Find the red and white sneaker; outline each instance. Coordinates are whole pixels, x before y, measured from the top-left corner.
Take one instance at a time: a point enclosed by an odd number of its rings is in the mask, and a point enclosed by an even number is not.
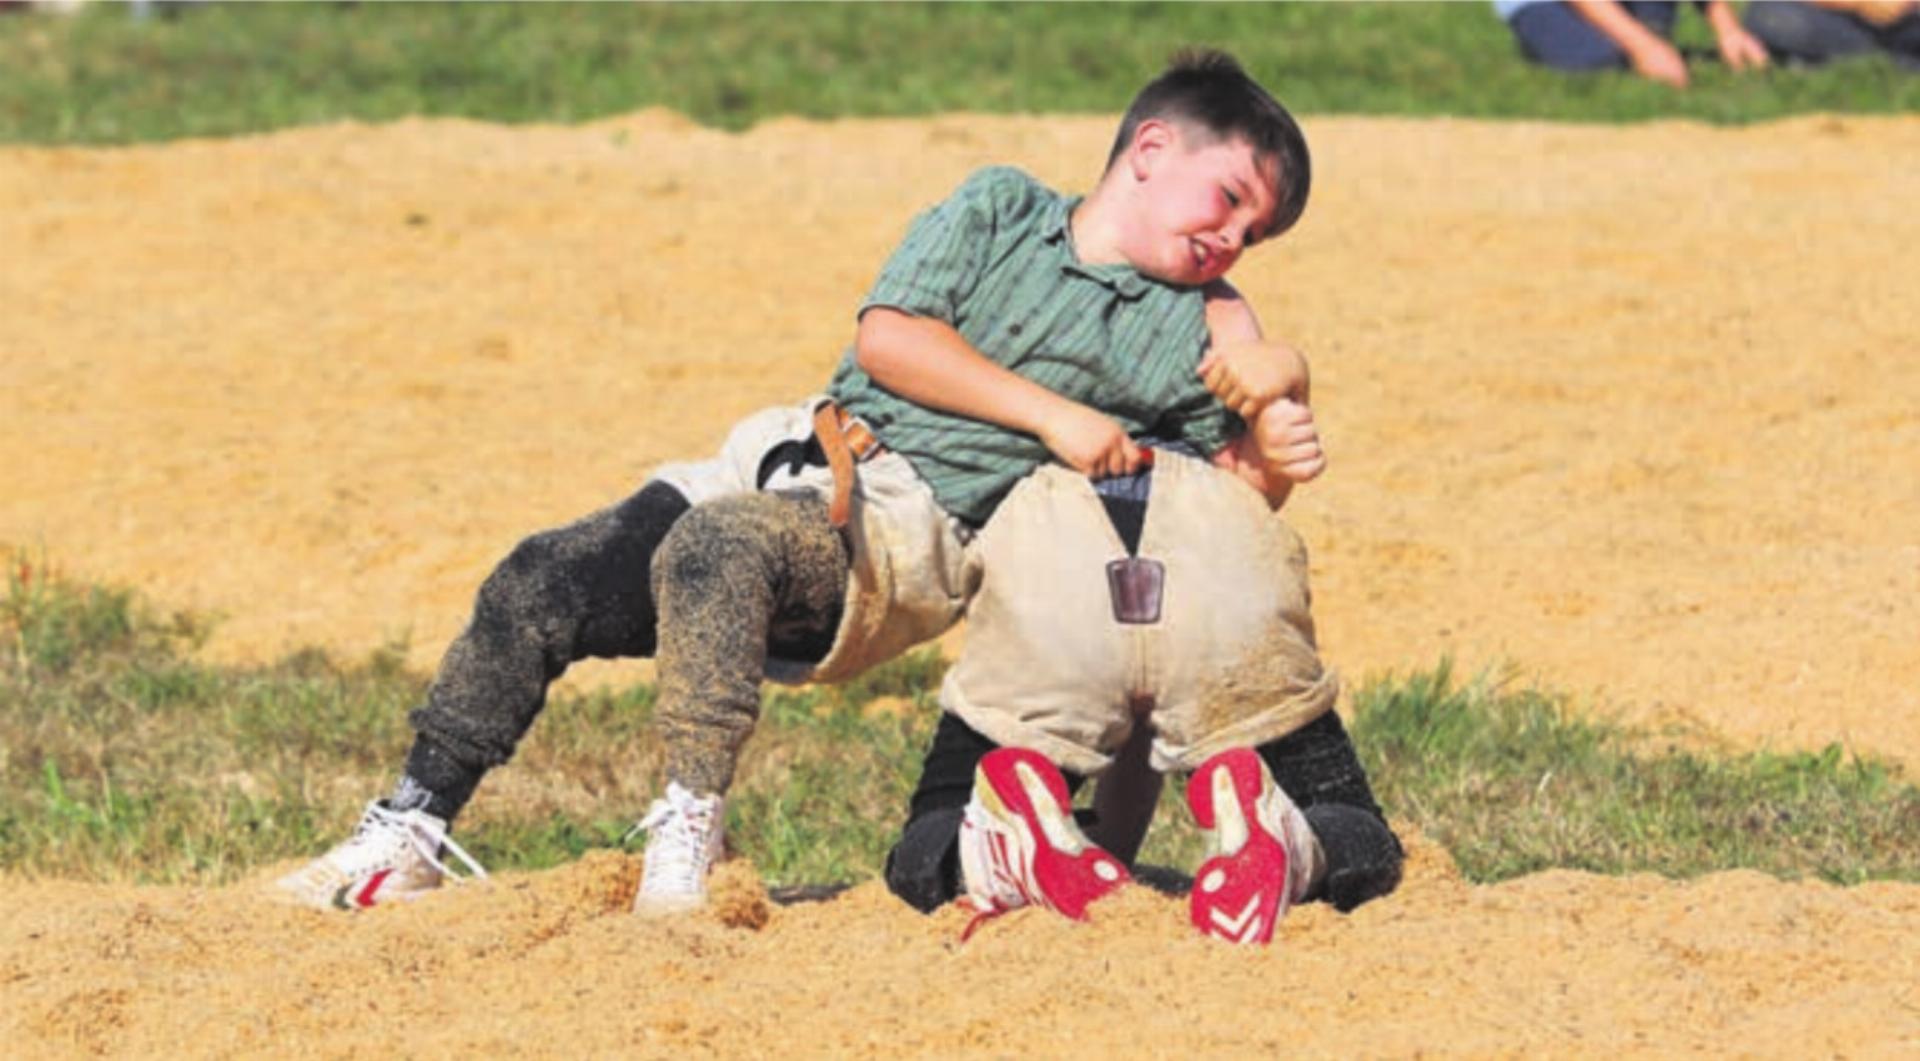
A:
[[[1204,934],[1235,943],[1270,943],[1277,924],[1308,884],[1316,841],[1303,814],[1274,782],[1264,762],[1252,749],[1239,747],[1209,758],[1189,779],[1186,799],[1197,823],[1206,834],[1208,855],[1197,869],[1189,901],[1191,922]]]
[[[446,880],[463,881],[440,858],[450,853],[467,867],[474,879],[485,879],[486,871],[448,836],[446,822],[421,810],[395,811],[379,800],[367,807],[352,836],[312,862],[277,882],[277,887],[302,904],[323,909],[357,910],[396,900],[413,899],[431,893]]]
[[[1075,920],[1084,920],[1087,906],[1132,880],[1120,861],[1087,839],[1073,819],[1067,786],[1059,770],[1042,755],[1024,748],[1001,748],[987,754],[977,766],[973,793],[961,823],[959,849],[963,883],[968,901],[986,917],[1028,905],[1049,909]]]

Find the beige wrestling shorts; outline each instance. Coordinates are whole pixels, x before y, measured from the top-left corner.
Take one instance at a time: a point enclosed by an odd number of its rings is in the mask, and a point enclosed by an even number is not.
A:
[[[1297,534],[1244,482],[1197,459],[1158,453],[1137,561],[1131,565],[1124,544],[1087,478],[1059,466],[1044,466],[1016,487],[971,545],[983,578],[972,601],[965,648],[941,689],[941,705],[997,744],[1033,748],[1068,770],[1090,775],[1102,772],[1139,723],[1153,727],[1152,762],[1157,770],[1190,770],[1226,747],[1260,744],[1284,736],[1333,708],[1339,683],[1318,657],[1310,614],[1306,549]],[[1158,578],[1127,577],[1158,565]]]
[[[950,629],[963,614],[979,574],[971,563],[965,528],[936,503],[930,488],[905,458],[884,450],[856,464],[847,535],[852,551],[844,613],[829,654],[818,663],[768,659],[767,677],[785,683],[828,682],[848,679]],[[797,405],[767,409],[748,416],[733,428],[717,456],[706,461],[665,464],[652,477],[672,486],[694,504],[737,493],[802,490],[830,500],[834,483],[829,467],[780,465],[763,485],[756,480],[768,454],[790,443],[805,444],[814,434],[813,412],[827,399],[815,398]]]

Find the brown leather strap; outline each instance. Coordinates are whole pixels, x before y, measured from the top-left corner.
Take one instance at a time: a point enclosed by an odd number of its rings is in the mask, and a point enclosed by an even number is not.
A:
[[[833,402],[824,402],[814,411],[813,424],[815,434],[827,459],[833,482],[833,489],[828,512],[830,524],[836,529],[845,528],[850,518],[851,496],[855,471],[854,458],[842,429],[838,407]]]
[[[863,420],[848,412],[842,407],[834,405],[839,426],[855,461],[863,462],[883,452],[884,448]]]

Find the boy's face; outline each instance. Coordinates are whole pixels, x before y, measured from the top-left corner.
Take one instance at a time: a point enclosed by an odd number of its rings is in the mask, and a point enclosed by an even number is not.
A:
[[[1126,258],[1143,273],[1169,283],[1195,287],[1224,276],[1248,247],[1264,238],[1276,207],[1269,163],[1262,163],[1244,140],[1217,140],[1194,128],[1147,121],[1137,131],[1131,161],[1142,190],[1125,245]]]

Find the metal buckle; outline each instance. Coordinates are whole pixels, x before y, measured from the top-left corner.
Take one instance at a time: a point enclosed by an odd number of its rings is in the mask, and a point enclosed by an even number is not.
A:
[[[1115,621],[1124,624],[1154,624],[1160,620],[1164,585],[1164,565],[1156,560],[1139,556],[1110,561],[1106,567]]]

